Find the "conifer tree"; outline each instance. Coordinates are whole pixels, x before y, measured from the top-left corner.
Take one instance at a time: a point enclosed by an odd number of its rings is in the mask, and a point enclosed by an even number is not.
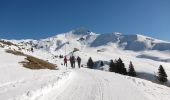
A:
[[[32,46],[31,51],[32,53],[34,51]]]
[[[131,61],[129,65],[128,75],[131,76],[136,77],[136,72],[132,63]]]
[[[102,62],[101,60],[100,66],[104,66],[103,60]]]
[[[116,72],[116,66],[114,62],[112,61],[114,60],[110,60],[109,69],[110,72]]]
[[[158,70],[158,80],[163,83],[166,82],[167,82],[167,75],[162,65],[161,64]]]
[[[91,57],[88,59],[87,66],[89,68],[93,68],[94,64],[94,63]]]
[[[125,75],[127,75],[127,72],[124,64],[122,60],[120,59],[122,58],[119,58],[116,63],[117,69],[118,69],[118,73]]]

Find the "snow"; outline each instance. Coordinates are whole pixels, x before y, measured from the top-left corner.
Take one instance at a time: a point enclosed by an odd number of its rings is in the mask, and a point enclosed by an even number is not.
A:
[[[62,33],[55,36],[44,39],[38,40],[33,40],[29,39],[27,40],[11,40],[12,42],[20,44],[24,44],[32,43],[32,46],[38,46],[35,48],[39,49],[43,48],[49,51],[59,50],[60,49],[69,43],[75,47],[77,48],[88,47],[86,46],[92,47],[96,47],[108,45],[108,44],[113,43],[117,45],[117,47],[121,48],[125,50],[139,51],[150,50],[154,50],[163,51],[170,50],[170,42],[165,41],[156,39],[146,36],[138,34],[132,35],[125,35],[121,33],[116,32],[114,33],[107,33],[99,34],[92,32],[87,29],[83,28],[78,28],[78,29],[70,31],[71,32]],[[71,45],[71,49],[73,49]],[[22,43],[23,42],[25,43]]]
[[[24,57],[20,56],[16,56],[11,54],[6,53],[3,49],[0,49],[0,55],[1,53],[0,60],[0,65],[1,63],[0,70],[0,100],[28,100],[23,98],[21,97],[27,98],[33,98],[36,96],[41,94],[47,90],[46,88],[50,88],[54,87],[52,86],[59,83],[57,82],[62,79],[64,77],[68,76],[69,71],[64,71],[60,70],[56,71],[48,70],[31,70],[23,67],[19,62],[24,61]]]
[[[0,100],[169,100],[170,96],[170,88],[166,86],[162,85],[156,83],[155,76],[158,69],[159,65],[163,65],[168,76],[170,75],[170,62],[169,58],[170,54],[168,45],[170,45],[169,42],[167,42],[156,39],[141,35],[124,35],[120,33],[97,34],[84,29],[76,30],[79,34],[76,34],[72,31],[44,39],[38,40],[8,40],[19,45],[19,47],[26,48],[20,50],[29,55],[37,57],[41,59],[47,60],[52,63],[57,64],[59,70],[51,70],[45,69],[37,70],[33,70],[25,68],[18,62],[24,61],[25,57],[13,55],[4,51],[10,47],[0,48]],[[73,54],[75,57],[80,56],[82,59],[82,65],[86,65],[87,59],[91,56],[94,61],[104,61],[104,71],[82,68],[79,69],[76,63],[76,69],[72,69],[69,67],[66,71],[66,69],[62,64],[64,60],[56,57],[60,54],[69,56]],[[125,64],[125,67],[128,68],[129,62],[132,61],[135,68],[140,78],[136,78],[127,76],[123,76],[118,74],[109,72],[107,71],[108,67],[107,63],[112,59],[117,59],[121,57]],[[157,45],[161,45],[163,44],[167,44],[166,48],[160,49],[154,49]],[[80,50],[73,53],[73,48],[77,48]],[[29,50],[32,46],[34,48],[34,52],[30,52]],[[19,50],[12,46],[11,49]],[[97,50],[102,50],[102,52],[97,52]],[[68,67],[70,65],[68,61]],[[170,85],[170,82],[166,83]],[[79,38],[83,38],[82,40]],[[65,48],[67,49],[65,52]]]
[[[118,39],[116,35],[118,35],[113,33],[109,33],[107,34],[102,34],[97,37],[92,43],[90,46],[93,47],[95,47],[103,45],[108,45],[106,44],[110,42],[114,42],[118,41]]]
[[[1,60],[1,64],[4,64],[1,71],[1,78],[0,99],[3,100],[73,100],[71,99],[78,100],[114,100],[122,100],[126,99],[133,100],[168,100],[170,95],[168,93],[170,90],[168,87],[163,86],[152,83],[145,80],[123,76],[118,74],[101,71],[93,70],[84,68],[72,70],[73,69],[66,70],[60,66],[60,70],[56,71],[46,70],[30,70],[22,67],[18,62],[23,61],[24,57],[17,56],[10,54],[8,54],[1,50],[1,55],[2,53],[1,59],[5,56],[8,59]],[[43,56],[37,50],[37,56]],[[5,67],[9,73],[3,72]],[[12,64],[14,68],[12,70],[10,64]],[[79,52],[79,56],[82,53],[84,52]],[[5,63],[10,62],[12,63]],[[1,80],[4,79],[5,81]],[[5,73],[5,78],[4,76]]]
[[[73,69],[66,70],[60,64],[60,70],[55,71],[47,70],[30,70],[22,67],[18,62],[23,61],[24,57],[17,56],[10,54],[5,53],[4,50],[1,50],[1,55],[2,53],[1,60],[4,56],[8,59],[3,59],[0,63],[2,64],[1,77],[0,99],[5,100],[73,100],[71,99],[78,100],[114,100],[122,100],[126,99],[133,100],[167,100],[170,96],[169,94],[170,88],[163,86],[144,80],[130,77],[108,72],[93,70],[84,68],[72,70]],[[95,54],[91,49],[93,55],[95,60],[99,59],[97,55],[102,55],[103,56],[108,54],[104,52],[101,52],[106,54]],[[85,63],[85,57],[83,57],[84,52],[77,52],[77,55],[82,55],[83,59],[83,63]],[[41,51],[36,51],[37,56],[42,56]],[[5,72],[3,68],[7,68],[5,70],[9,71],[9,73]],[[147,61],[143,64],[147,65],[148,62]],[[140,66],[136,67],[139,71]],[[139,62],[135,61],[135,65]],[[11,64],[15,68],[11,68]],[[141,68],[146,71],[148,69]],[[120,54],[119,50],[116,52]],[[109,59],[107,56],[105,59]],[[151,69],[154,70],[150,65]],[[10,61],[11,63],[6,63]],[[5,73],[5,78],[4,76]]]
[[[73,71],[74,76],[69,78],[68,80],[64,86],[62,86],[66,89],[62,89],[62,92],[58,90],[61,90],[59,89],[55,89],[48,94],[41,97],[40,100],[48,100],[46,99],[55,100],[114,100],[112,99],[119,100],[123,100],[127,99],[132,100],[136,100],[138,97],[138,100],[148,100],[147,96],[144,95],[141,91],[136,88],[132,88],[135,87],[133,83],[125,78],[120,79],[121,76],[112,74],[112,73],[96,71],[94,70],[84,69],[84,68],[82,69],[77,69]],[[116,82],[118,81],[119,83]],[[121,85],[121,90],[120,88]],[[125,93],[127,94],[122,94]],[[135,94],[137,95],[132,95]],[[126,85],[125,83],[126,81]]]

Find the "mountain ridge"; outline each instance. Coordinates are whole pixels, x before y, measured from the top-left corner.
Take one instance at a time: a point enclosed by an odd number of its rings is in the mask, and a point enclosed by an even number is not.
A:
[[[110,33],[105,33],[99,34],[91,31],[83,27],[82,27],[74,30],[72,30],[68,32],[58,34],[54,36],[43,39],[37,40],[30,39],[22,40],[8,40],[4,39],[7,41],[11,41],[13,43],[24,45],[29,44],[29,45],[34,47],[37,49],[42,49],[49,50],[52,48],[53,51],[58,50],[57,48],[59,48],[65,45],[72,45],[73,47],[78,48],[83,47],[81,46],[88,47],[95,47],[106,46],[111,43],[118,45],[116,46],[125,50],[139,51],[152,50],[154,50],[163,51],[170,50],[170,42],[157,39],[147,36],[139,34],[123,34],[118,32]],[[67,41],[67,44],[66,43]]]

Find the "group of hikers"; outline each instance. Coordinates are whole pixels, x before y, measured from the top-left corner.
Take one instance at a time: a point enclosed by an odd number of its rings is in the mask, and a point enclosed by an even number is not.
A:
[[[67,61],[70,60],[71,67],[74,68],[75,68],[75,65],[76,59],[77,61],[79,69],[81,66],[81,59],[78,55],[77,59],[73,56],[69,56],[71,57],[68,59],[67,58],[65,55],[64,60],[64,66],[68,67],[67,66]]]

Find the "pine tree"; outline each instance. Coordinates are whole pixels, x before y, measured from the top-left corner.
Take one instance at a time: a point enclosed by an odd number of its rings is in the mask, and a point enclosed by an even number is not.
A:
[[[158,70],[158,80],[163,83],[166,82],[167,82],[167,75],[162,65],[161,64]]]
[[[102,62],[101,60],[100,66],[104,66],[103,60]]]
[[[118,69],[118,73],[125,75],[127,75],[127,72],[124,64],[122,60],[120,59],[122,58],[119,58],[116,63],[117,69]]]
[[[89,68],[93,68],[94,64],[94,63],[91,57],[88,59],[87,66]]]
[[[114,62],[112,61],[114,60],[110,60],[109,69],[110,72],[116,72],[116,68],[115,70],[116,66]]]
[[[114,62],[112,59],[110,62],[109,69],[109,71],[112,72],[118,73],[118,69],[115,62],[117,61]]]
[[[132,63],[131,61],[129,65],[128,75],[131,76],[136,77],[136,72]]]

